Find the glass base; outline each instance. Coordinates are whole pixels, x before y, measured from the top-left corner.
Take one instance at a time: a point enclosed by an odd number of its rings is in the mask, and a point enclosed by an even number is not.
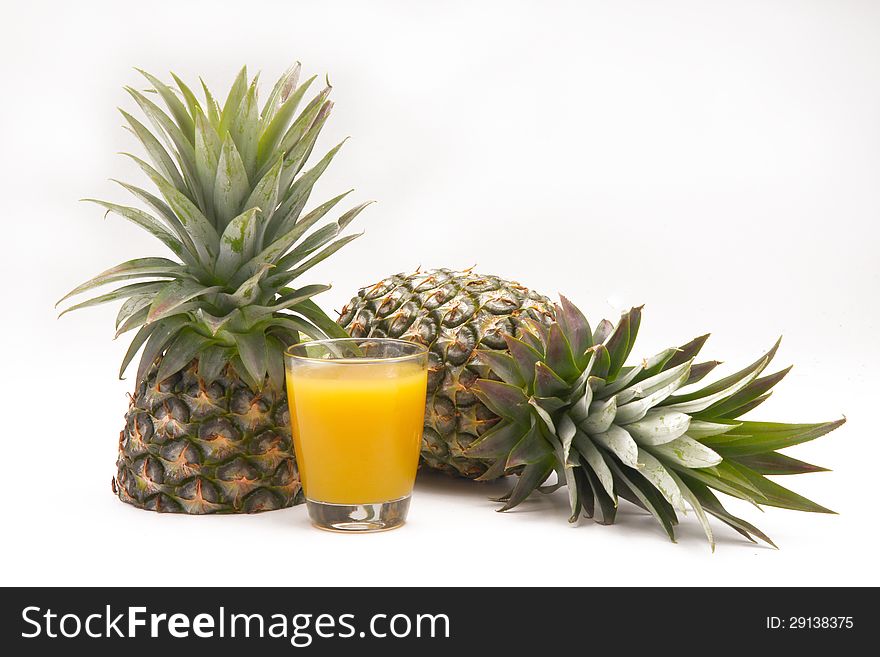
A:
[[[306,499],[309,515],[313,525],[323,530],[345,532],[370,532],[383,531],[396,528],[404,524],[410,503],[410,496],[382,503],[353,505],[335,504]]]

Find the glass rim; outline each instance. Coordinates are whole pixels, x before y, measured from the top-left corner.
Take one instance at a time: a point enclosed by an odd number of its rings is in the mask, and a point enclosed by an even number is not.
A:
[[[381,337],[371,337],[357,338],[350,337],[346,338],[333,338],[303,341],[288,347],[284,350],[284,357],[298,361],[328,364],[333,363],[341,365],[366,364],[404,362],[426,356],[429,352],[428,347],[420,343],[395,338]],[[292,353],[295,349],[309,347],[307,346],[342,344],[348,342],[358,343],[363,342],[369,342],[389,344],[398,344],[414,350],[412,353],[399,356],[383,357],[359,357],[355,356],[340,358],[318,358]]]

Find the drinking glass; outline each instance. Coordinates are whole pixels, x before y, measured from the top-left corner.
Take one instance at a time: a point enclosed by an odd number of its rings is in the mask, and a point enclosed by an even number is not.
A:
[[[401,526],[406,518],[416,474],[423,426],[427,383],[427,349],[420,344],[389,338],[345,338],[304,342],[290,347],[285,354],[287,391],[297,463],[311,521],[318,528],[342,531],[379,531]]]

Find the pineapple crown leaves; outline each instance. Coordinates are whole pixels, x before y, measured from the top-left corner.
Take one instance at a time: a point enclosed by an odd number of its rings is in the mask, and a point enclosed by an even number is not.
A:
[[[680,347],[668,349],[635,365],[625,365],[635,343],[643,309],[636,307],[623,314],[616,326],[604,320],[594,330],[574,304],[562,297],[550,325],[527,321],[520,337],[506,336],[507,350],[480,350],[481,361],[497,378],[480,378],[471,390],[500,419],[466,450],[467,456],[488,459],[492,464],[482,479],[491,479],[510,472],[520,475],[514,487],[501,500],[501,512],[515,507],[536,490],[547,492],[567,486],[572,523],[582,514],[604,524],[614,523],[619,497],[631,501],[651,513],[674,541],[679,515],[692,508],[714,550],[714,539],[707,515],[715,516],[754,543],[756,537],[774,545],[762,531],[725,511],[714,490],[760,505],[824,513],[832,512],[771,481],[765,475],[799,474],[824,470],[782,454],[778,450],[817,438],[840,426],[845,419],[815,424],[790,424],[741,420],[742,415],[762,403],[790,368],[761,376],[777,351],[779,342],[749,366],[707,385],[696,386],[719,362],[695,362],[708,336],[701,336]],[[556,485],[545,484],[553,471],[556,475]]]
[[[261,388],[266,379],[277,388],[284,384],[275,365],[283,349],[304,335],[315,338],[344,337],[345,333],[310,299],[329,286],[288,287],[299,277],[360,235],[341,234],[369,203],[357,205],[326,226],[316,226],[349,192],[338,196],[304,213],[314,185],[343,145],[336,145],[315,164],[307,165],[319,135],[332,109],[329,85],[304,102],[315,76],[299,83],[301,65],[297,62],[278,79],[262,107],[258,102],[258,78],[248,79],[246,68],[241,68],[222,106],[202,81],[203,101],[173,72],[173,84],[167,84],[145,71],[139,71],[152,87],[146,93],[129,86],[126,90],[145,116],[145,123],[124,110],[119,111],[146,153],[146,160],[127,153],[157,189],[157,194],[118,180],[148,210],[95,199],[87,199],[143,228],[164,244],[177,259],[154,257],[132,259],[109,269],[71,290],[59,303],[98,287],[126,282],[123,286],[70,306],[61,313],[118,300],[124,301],[116,320],[117,336],[138,329],[120,368],[120,377],[140,350],[139,382],[161,355],[160,376],[170,376],[197,356],[205,362],[203,374],[211,374],[219,363],[230,361],[252,387]]]

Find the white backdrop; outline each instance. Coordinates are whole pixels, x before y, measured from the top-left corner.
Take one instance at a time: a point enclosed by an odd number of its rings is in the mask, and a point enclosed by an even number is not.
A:
[[[533,584],[880,584],[876,562],[876,380],[868,373],[877,361],[880,186],[880,4],[868,1],[494,2],[11,2],[4,0],[0,38],[0,180],[3,202],[2,440],[0,584]],[[336,107],[320,141],[326,148],[352,135],[320,185],[316,200],[355,186],[357,200],[378,199],[359,221],[367,234],[313,272],[314,281],[334,283],[320,303],[337,309],[362,285],[417,266],[468,267],[513,278],[548,294],[565,293],[597,320],[638,302],[646,304],[638,357],[712,330],[705,353],[734,366],[749,362],[783,333],[779,362],[797,366],[756,417],[805,422],[849,416],[844,429],[789,453],[835,470],[782,482],[841,513],[835,517],[729,505],[773,536],[781,551],[754,546],[718,525],[719,549],[711,555],[692,516],[684,521],[677,546],[651,520],[629,507],[618,526],[567,525],[564,496],[534,500],[505,515],[485,498],[503,488],[422,476],[407,527],[370,536],[341,536],[310,529],[304,507],[250,517],[186,517],[143,512],[122,504],[109,491],[129,383],[115,377],[126,344],[111,341],[116,307],[93,308],[56,321],[52,303],[77,282],[128,258],[163,254],[160,245],[133,226],[76,199],[90,195],[118,201],[126,196],[106,178],[142,179],[118,151],[137,149],[115,108],[133,106],[122,85],[144,85],[132,66],[225,88],[244,62],[270,82],[297,58],[308,73],[330,73]]]

